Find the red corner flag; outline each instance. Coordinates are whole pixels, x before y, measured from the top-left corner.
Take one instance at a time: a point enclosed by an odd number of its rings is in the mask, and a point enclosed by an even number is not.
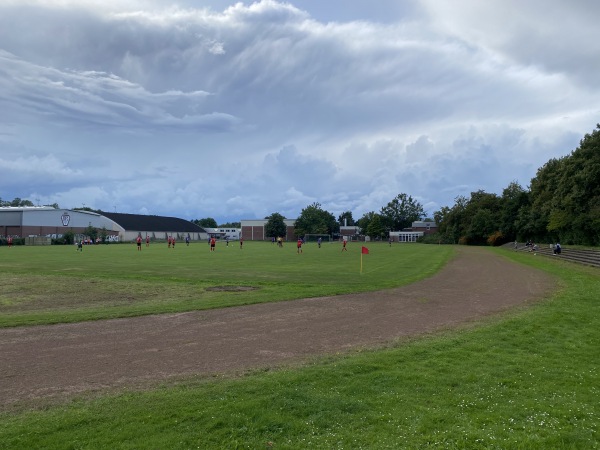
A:
[[[362,247],[362,252],[360,253],[365,254],[369,254],[369,249],[367,247],[363,246]]]

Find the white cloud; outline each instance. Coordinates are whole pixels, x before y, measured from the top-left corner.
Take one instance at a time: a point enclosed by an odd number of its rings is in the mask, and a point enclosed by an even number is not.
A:
[[[308,0],[286,3],[271,0],[244,4],[218,0],[207,1],[200,10],[192,1],[70,1],[25,1],[0,3],[0,165],[1,198],[26,197],[30,192],[66,207],[85,204],[94,208],[195,218],[211,216],[225,221],[266,216],[276,211],[293,218],[306,206],[316,201],[335,215],[350,209],[356,218],[369,211],[378,210],[402,191],[426,204],[429,212],[477,189],[498,193],[514,179],[526,186],[538,168],[550,158],[568,154],[598,121],[600,96],[597,86],[599,33],[583,3],[534,3],[458,1],[453,3],[381,1],[378,5],[355,1],[319,2]]]

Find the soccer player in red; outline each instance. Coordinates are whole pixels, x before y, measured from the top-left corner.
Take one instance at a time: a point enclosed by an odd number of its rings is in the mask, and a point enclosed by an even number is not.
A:
[[[297,253],[302,253],[302,243],[303,243],[301,238],[299,238],[297,242]]]
[[[138,251],[141,251],[141,246],[142,240],[141,236],[138,236],[136,240],[137,246]]]
[[[211,252],[215,251],[216,240],[213,236],[210,241],[210,250]]]

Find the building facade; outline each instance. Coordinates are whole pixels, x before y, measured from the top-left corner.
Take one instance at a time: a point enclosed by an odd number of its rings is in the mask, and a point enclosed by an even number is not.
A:
[[[245,240],[269,240],[276,236],[266,236],[265,227],[269,219],[256,219],[254,220],[241,220],[241,237]],[[294,229],[295,219],[284,219],[284,223],[286,226],[286,236],[282,236],[285,240],[290,241],[295,240]]]
[[[86,229],[90,227],[105,232],[109,240],[126,242],[135,240],[140,235],[144,240],[147,236],[153,240],[166,240],[170,237],[182,240],[188,238],[193,241],[208,239],[208,235],[203,228],[187,220],[171,217],[116,213],[99,213],[80,210],[58,209],[51,207],[0,207],[0,235],[6,237],[11,236],[17,238],[40,237],[59,238],[69,231],[77,235],[85,236]]]
[[[63,209],[56,209],[52,207],[0,207],[0,235],[25,238],[42,236],[53,237],[60,237],[68,231],[78,234],[83,234],[86,228],[90,227],[105,230],[108,236],[118,236],[125,231],[123,227],[107,217],[94,212]]]

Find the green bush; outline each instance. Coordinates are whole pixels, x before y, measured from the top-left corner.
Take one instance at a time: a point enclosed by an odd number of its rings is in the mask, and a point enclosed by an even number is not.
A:
[[[487,239],[487,241],[488,245],[493,246],[500,246],[508,242],[507,238],[503,233],[499,231],[495,231],[495,232],[489,235]]]

